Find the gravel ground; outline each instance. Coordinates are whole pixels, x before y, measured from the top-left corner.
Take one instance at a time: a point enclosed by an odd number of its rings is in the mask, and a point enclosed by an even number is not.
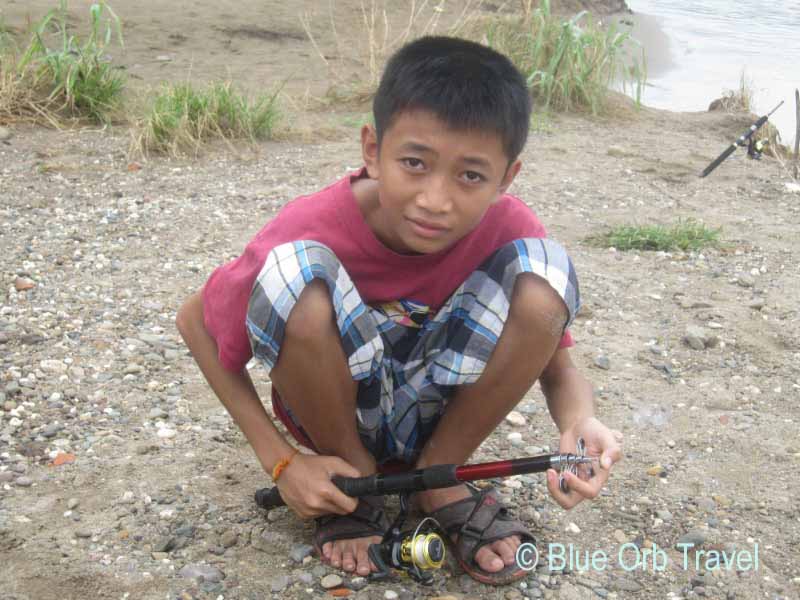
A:
[[[360,163],[355,139],[318,145],[266,144],[237,158],[221,148],[196,161],[128,162],[126,135],[87,130],[66,132],[19,128],[1,132],[0,158],[0,598],[330,598],[323,586],[346,587],[354,598],[725,598],[799,598],[800,583],[798,486],[800,361],[798,316],[800,195],[775,161],[749,162],[739,153],[704,181],[695,176],[747,122],[747,117],[646,111],[630,121],[604,122],[562,117],[531,139],[514,192],[530,202],[555,237],[571,249],[586,305],[575,327],[574,359],[593,381],[602,419],[625,433],[625,456],[600,498],[566,513],[549,500],[543,478],[532,476],[497,482],[516,511],[535,529],[543,556],[538,568],[519,586],[497,589],[478,585],[450,564],[427,589],[403,578],[374,584],[327,569],[310,553],[311,527],[280,508],[267,514],[253,505],[252,492],[267,482],[246,442],[204,382],[174,327],[176,310],[218,264],[237,255],[249,238],[293,196],[317,189]],[[585,238],[617,223],[668,223],[690,216],[722,229],[723,247],[697,253],[621,252],[589,246]],[[520,405],[515,423],[505,422],[479,450],[476,461],[545,451],[558,438],[536,387]],[[269,393],[268,373],[256,364],[251,369],[263,398]],[[572,561],[557,561],[558,544],[572,549]],[[676,544],[689,541],[703,551],[683,554]],[[590,556],[609,558],[603,569]],[[759,559],[748,566],[745,550]],[[644,554],[655,543],[661,552]]]

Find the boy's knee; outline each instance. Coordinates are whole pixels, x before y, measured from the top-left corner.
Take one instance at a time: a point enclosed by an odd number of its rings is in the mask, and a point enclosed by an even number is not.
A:
[[[315,279],[304,288],[290,314],[286,323],[285,336],[297,341],[309,343],[322,339],[329,334],[334,324],[334,312],[329,290],[324,280]]]
[[[563,300],[544,278],[529,273],[523,273],[517,277],[511,302],[509,317],[514,320],[515,325],[526,330],[543,329],[554,336],[561,336],[568,319],[568,310]]]

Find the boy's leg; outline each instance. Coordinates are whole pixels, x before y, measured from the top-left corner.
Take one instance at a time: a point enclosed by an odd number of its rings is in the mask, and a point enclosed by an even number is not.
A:
[[[541,374],[558,346],[568,315],[564,303],[555,290],[543,279],[531,273],[521,273],[516,278],[507,319],[494,349],[479,379],[473,384],[460,386],[450,400],[433,433],[422,450],[417,466],[422,467],[437,464],[463,464],[522,398]],[[486,571],[496,572],[513,563],[520,540],[518,536],[512,536],[482,547],[476,555],[477,564]],[[422,510],[429,512],[470,495],[465,485],[441,490],[431,490],[419,494],[417,500]]]
[[[376,472],[376,462],[361,442],[356,425],[357,382],[353,380],[342,345],[340,334],[336,324],[329,290],[323,280],[315,279],[304,288],[288,318],[278,360],[271,372],[271,378],[284,403],[292,412],[321,454],[341,457],[354,466],[365,476]],[[322,549],[325,556],[334,566],[365,575],[371,571],[367,550],[369,544],[380,541],[380,537],[341,540],[325,544]]]

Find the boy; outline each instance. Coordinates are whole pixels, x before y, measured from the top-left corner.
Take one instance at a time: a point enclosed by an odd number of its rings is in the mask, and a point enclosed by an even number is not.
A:
[[[322,561],[364,576],[374,569],[367,556],[368,544],[378,540],[388,525],[381,498],[354,499],[343,495],[330,481],[332,475],[365,476],[394,460],[414,469],[444,463],[463,464],[538,379],[559,430],[562,451],[574,451],[578,437],[585,438],[588,453],[602,458],[595,473],[566,477],[570,492],[560,491],[556,471],[546,473],[549,492],[564,509],[597,495],[620,454],[620,436],[594,418],[591,386],[577,371],[567,351],[572,341],[567,329],[579,306],[577,279],[565,251],[549,239],[530,208],[506,192],[521,168],[519,156],[526,140],[531,108],[525,80],[506,58],[479,44],[452,38],[426,37],[402,47],[388,62],[374,101],[375,124],[360,131],[364,168],[315,194],[296,199],[258,233],[241,257],[214,271],[202,291],[189,298],[178,313],[177,326],[208,381],[247,438],[266,472],[272,475],[285,501],[301,518],[318,517],[314,540]],[[455,556],[470,575],[485,583],[504,584],[526,575],[515,563],[516,547],[534,537],[504,510],[494,491],[460,487],[417,493],[415,503],[451,532]],[[244,366],[253,355],[270,370],[275,411],[296,439],[317,454],[299,454],[279,433],[265,411]]]

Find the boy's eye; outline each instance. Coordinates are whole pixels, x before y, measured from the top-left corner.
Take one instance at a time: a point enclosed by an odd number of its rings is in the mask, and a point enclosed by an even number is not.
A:
[[[412,157],[407,157],[402,159],[402,162],[408,167],[412,169],[419,169],[423,167],[424,163],[420,159]]]
[[[466,171],[464,174],[464,178],[471,183],[478,183],[484,181],[485,177],[481,174],[477,172],[471,171]]]

